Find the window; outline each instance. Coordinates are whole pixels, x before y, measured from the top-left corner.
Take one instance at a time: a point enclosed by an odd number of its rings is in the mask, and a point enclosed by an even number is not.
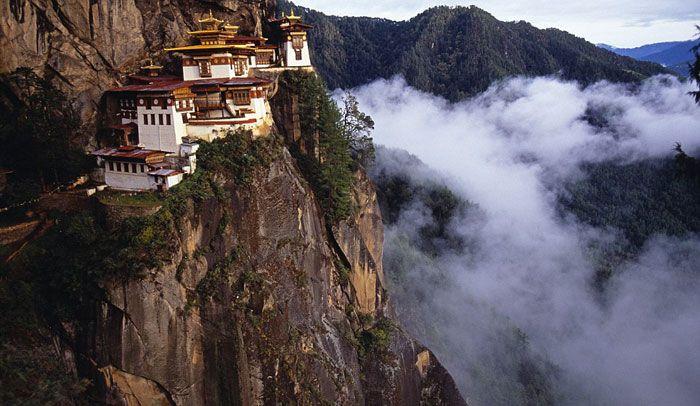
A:
[[[159,125],[163,125],[164,123],[163,118],[163,114],[159,114],[158,116],[159,120],[157,121],[159,121]]]
[[[113,162],[109,162],[108,165],[109,165],[109,169],[110,171],[114,171],[114,164]]]
[[[166,123],[169,127],[171,124],[171,116],[170,114],[166,114]]]
[[[232,92],[232,93],[234,104],[239,105],[249,105],[250,103],[250,93],[247,89],[245,90],[237,90]]]
[[[120,162],[116,162],[116,170],[117,172],[121,172],[121,164]]]
[[[199,63],[200,76],[203,77],[210,77],[211,75],[211,62],[208,60],[200,60]]]
[[[304,40],[302,36],[293,36],[292,39],[292,46],[295,52],[296,60],[301,60],[302,58],[302,51],[304,44]]]
[[[143,123],[144,125],[148,125],[148,116],[147,114],[143,114]]]
[[[142,164],[140,166],[140,172],[143,173],[145,172],[145,166],[146,165]]]
[[[238,59],[234,61],[234,65],[235,75],[240,76],[244,74],[245,67],[247,66],[246,60],[244,59]]]
[[[137,173],[137,165],[134,163],[132,163],[131,166],[131,170],[133,173]]]
[[[186,113],[182,113],[182,117],[183,123],[188,123],[188,114]]]
[[[263,52],[265,53],[258,53],[256,57],[257,63],[259,65],[268,65],[272,63],[272,53],[268,52]]]
[[[151,114],[151,125],[155,125],[156,123],[155,118],[155,114]]]

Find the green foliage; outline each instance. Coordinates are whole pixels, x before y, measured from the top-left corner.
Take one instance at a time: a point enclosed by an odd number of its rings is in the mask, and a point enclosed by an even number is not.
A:
[[[692,181],[700,182],[700,161],[696,158],[687,155],[683,149],[680,143],[676,143],[674,150],[676,151],[675,162],[677,175],[684,179]]]
[[[350,192],[353,180],[353,162],[350,152],[350,146],[341,123],[341,114],[337,106],[329,96],[324,83],[316,74],[304,72],[285,72],[280,79],[281,84],[299,97],[299,114],[304,145],[318,148],[318,152],[310,151],[303,153],[293,145],[291,149],[298,161],[305,176],[310,183],[324,211],[327,221],[332,224],[349,217],[352,209]]]
[[[391,341],[391,334],[397,328],[389,318],[381,317],[371,328],[360,331],[357,338],[360,345],[359,352],[360,359],[371,355],[374,356],[382,356],[386,354],[389,345]]]
[[[172,218],[165,213],[145,218],[133,218],[125,220],[116,231],[105,229],[91,214],[81,214],[56,218],[56,224],[50,232],[27,249],[21,260],[23,267],[31,273],[34,285],[41,293],[38,297],[46,309],[55,317],[62,320],[75,320],[90,312],[94,304],[104,299],[103,283],[108,280],[123,281],[140,276],[146,267],[155,266],[167,254],[170,240],[166,237],[172,229]]]
[[[3,279],[0,283],[0,358],[0,404],[11,405],[83,404],[80,400],[88,384],[74,377],[61,362],[61,354],[56,351],[50,335],[38,315],[34,306],[34,292],[31,285],[25,281]]]
[[[583,168],[588,176],[583,180],[566,186],[566,195],[560,198],[561,206],[575,215],[582,221],[597,227],[612,227],[618,229],[634,248],[641,248],[650,236],[657,233],[678,236],[700,231],[700,190],[697,179],[682,175],[676,161],[669,159],[654,161],[646,161],[622,165],[614,163],[591,164]]]
[[[197,154],[199,167],[205,172],[225,175],[227,179],[240,186],[249,182],[255,168],[268,165],[280,154],[281,146],[279,139],[275,137],[265,137],[253,141],[251,131],[229,131],[226,137],[216,139],[209,143],[203,141]]]
[[[360,111],[358,102],[355,96],[351,92],[346,92],[342,100],[341,115],[341,126],[343,137],[347,140],[352,158],[357,162],[366,167],[373,163],[375,158],[375,150],[371,134],[374,129],[374,121],[370,116]]]
[[[64,94],[47,81],[40,78],[28,68],[21,68],[12,73],[0,76],[0,135],[0,166],[12,169],[16,172],[11,179],[15,182],[46,187],[50,184],[62,183],[73,179],[88,168],[90,163],[81,149],[71,142],[76,139],[80,125],[79,116]],[[4,197],[6,204],[26,197],[27,187],[20,190],[16,187],[7,190]]]
[[[700,87],[700,44],[699,44],[692,48],[692,50],[695,55],[695,61],[690,65],[689,70],[689,76],[691,80],[695,82],[698,87]],[[691,96],[693,96],[696,102],[700,104],[700,90],[690,92]],[[698,30],[700,37],[700,26],[695,26]]]
[[[208,271],[204,278],[197,284],[197,291],[200,298],[207,298],[215,296],[218,289],[227,283],[230,274],[231,268],[238,258],[239,256],[238,251],[234,250],[229,256],[222,261],[216,264],[212,269]]]
[[[598,47],[582,39],[556,29],[540,30],[525,22],[501,22],[483,10],[473,7],[434,7],[409,20],[398,22],[384,19],[360,17],[335,17],[304,8],[297,8],[306,22],[315,25],[309,40],[312,58],[315,67],[331,88],[353,88],[379,78],[388,78],[401,73],[413,87],[456,101],[481,92],[497,80],[516,75],[561,75],[565,78],[590,83],[603,79],[622,82],[632,82],[660,73],[669,72],[659,65],[619,56]],[[287,11],[292,3],[279,0],[278,6]]]
[[[161,205],[163,202],[160,196],[153,192],[122,192],[107,190],[97,196],[100,202],[107,205],[138,207],[155,207]]]
[[[337,263],[336,265],[337,273],[338,271],[339,283],[342,285],[347,285],[347,284],[350,280],[350,274],[351,270],[348,267],[341,263]]]
[[[433,220],[424,222],[418,231],[419,240],[414,242],[419,246],[421,250],[430,255],[436,255],[445,249],[460,251],[468,248],[468,241],[451,231],[451,223],[455,220],[466,217],[472,212],[476,212],[476,206],[472,203],[461,198],[444,185],[428,181],[420,183],[416,182],[403,174],[392,174],[381,172],[372,177],[377,186],[378,198],[384,221],[388,224],[393,224],[397,222],[401,213],[413,205],[420,205]]]
[[[142,276],[145,269],[156,267],[170,258],[173,248],[173,237],[177,228],[177,219],[186,213],[190,203],[198,204],[209,199],[225,199],[227,194],[217,177],[230,180],[238,184],[249,181],[253,170],[257,167],[268,163],[279,149],[278,142],[273,140],[251,140],[233,133],[227,137],[201,146],[203,153],[200,157],[200,169],[171,190],[161,202],[163,206],[155,215],[126,219],[113,230],[106,229],[90,212],[57,218],[55,227],[29,248],[21,260],[33,277],[35,286],[41,291],[40,299],[45,307],[59,319],[74,320],[89,312],[92,306],[104,299],[103,285],[105,281],[124,281]],[[116,197],[117,201],[123,203],[124,197]],[[144,197],[150,203],[152,198]]]
[[[700,231],[700,166],[697,159],[687,156],[678,145],[676,159],[651,160],[627,164],[619,164],[612,162],[588,165],[583,168],[587,175],[585,179],[567,185],[565,191],[559,198],[563,216],[572,213],[581,221],[596,227],[617,230],[620,235],[610,241],[593,242],[588,248],[588,255],[597,267],[594,284],[600,291],[605,288],[606,283],[622,263],[634,259],[651,236],[655,234],[682,236]]]

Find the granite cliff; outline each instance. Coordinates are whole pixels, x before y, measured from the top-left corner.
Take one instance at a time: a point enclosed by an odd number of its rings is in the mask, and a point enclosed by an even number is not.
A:
[[[12,306],[42,329],[14,329],[7,343],[11,362],[27,362],[21,352],[38,354],[52,366],[52,357],[60,360],[58,372],[85,379],[77,397],[61,396],[61,403],[154,404],[202,405],[223,404],[465,404],[451,377],[429,350],[414,340],[399,327],[384,287],[382,268],[383,226],[374,186],[360,167],[355,171],[352,192],[352,216],[336,224],[327,224],[317,197],[285,144],[279,141],[269,162],[256,168],[245,182],[236,182],[236,173],[221,171],[211,174],[221,194],[183,200],[181,212],[165,221],[165,254],[136,277],[100,279],[96,300],[72,320],[59,318],[43,306]],[[274,9],[274,1],[72,1],[34,1],[13,0],[0,2],[0,72],[26,67],[51,80],[77,104],[83,125],[82,142],[92,143],[102,109],[100,99],[104,90],[120,83],[123,75],[165,46],[184,41],[183,34],[209,7],[216,15],[240,25],[244,31],[262,33],[267,15]],[[33,280],[21,267],[28,259],[4,274],[3,293]],[[100,206],[86,210],[109,232],[119,227],[119,217],[105,216]],[[33,396],[22,387],[17,394],[2,393],[1,401]],[[11,311],[2,323],[17,323]],[[287,123],[278,123],[281,141]],[[50,298],[42,298],[42,303],[50,305]],[[128,238],[140,241],[144,235]]]
[[[307,183],[300,174],[285,148],[268,168],[259,168],[249,186],[235,188],[223,177],[220,182],[230,191],[230,200],[220,201],[213,197],[197,205],[190,202],[171,242],[172,257],[161,266],[150,270],[145,277],[106,286],[109,300],[97,310],[94,322],[82,325],[76,334],[78,370],[103,385],[97,392],[109,403],[139,404],[145,400],[159,404],[273,404],[288,403],[313,404],[464,404],[452,380],[430,351],[413,340],[395,323],[381,281],[382,225],[373,186],[361,170],[354,190],[355,216],[329,232]],[[382,346],[363,341],[364,335],[378,333],[386,334]],[[342,270],[345,260],[351,265],[349,270]]]

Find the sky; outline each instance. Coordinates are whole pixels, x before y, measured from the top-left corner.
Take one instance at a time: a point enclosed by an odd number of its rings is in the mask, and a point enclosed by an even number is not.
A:
[[[475,5],[491,13],[498,19],[507,21],[525,20],[540,28],[554,27],[562,29],[595,43],[604,43],[619,47],[632,47],[657,42],[687,40],[693,38],[697,32],[695,25],[700,23],[700,1],[692,0],[592,0],[588,1],[572,0],[523,0],[519,1],[505,0],[334,0],[295,0],[296,4],[334,15],[369,16],[401,20],[408,19],[429,7],[441,5],[458,6]]]

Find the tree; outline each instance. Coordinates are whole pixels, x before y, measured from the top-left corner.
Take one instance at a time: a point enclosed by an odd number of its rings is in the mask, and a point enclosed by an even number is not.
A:
[[[305,146],[305,151],[293,144],[290,149],[298,161],[304,175],[311,185],[323,209],[327,221],[330,225],[347,218],[352,213],[351,192],[353,177],[353,161],[348,140],[344,135],[341,111],[329,95],[325,84],[321,78],[314,73],[298,72],[286,72],[280,79],[282,84],[289,92],[298,96],[301,133],[302,142]]]
[[[370,116],[360,111],[357,99],[352,93],[346,92],[342,100],[341,119],[340,123],[343,137],[347,140],[352,158],[364,166],[367,166],[373,162],[375,157],[375,151],[371,134],[374,129],[374,121]]]
[[[698,91],[694,91],[689,93],[695,98],[696,103],[700,104],[700,42],[692,48],[693,54],[694,52],[696,58],[694,63],[690,65],[689,75],[691,79],[698,85],[699,89]],[[696,26],[699,32],[698,36],[700,37],[700,26]]]
[[[10,74],[2,75],[0,82],[2,82],[0,107],[0,165],[14,170],[17,181],[39,183],[45,190],[48,185],[71,180],[85,169],[86,161],[84,152],[71,142],[79,130],[80,118],[68,99],[48,81],[41,78],[28,68],[21,68]]]

